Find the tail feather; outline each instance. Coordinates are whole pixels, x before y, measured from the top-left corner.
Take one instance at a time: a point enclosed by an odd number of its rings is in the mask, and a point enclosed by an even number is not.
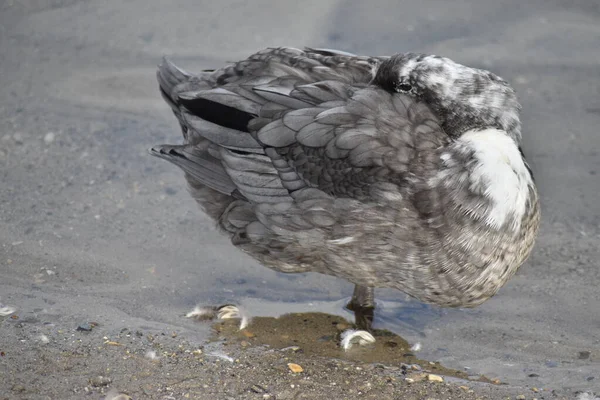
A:
[[[160,145],[154,147],[149,150],[150,154],[166,160],[178,166],[188,175],[191,180],[224,194],[238,197],[236,187],[223,167],[220,161],[214,157],[207,151],[192,145]]]
[[[165,57],[163,57],[162,62],[158,65],[157,77],[161,91],[173,102],[172,95],[173,89],[178,85],[189,80],[193,76],[178,67]]]
[[[183,145],[161,145],[150,149],[150,154],[166,160],[176,165],[184,171],[191,188],[196,190],[196,200],[202,205],[206,205],[202,197],[208,193],[197,188],[205,187],[235,199],[267,201],[288,196],[288,192],[280,183],[277,172],[264,152],[264,148],[251,134],[249,126],[267,101],[258,97],[259,101],[244,91],[240,94],[222,87],[215,87],[214,73],[206,71],[197,76],[192,76],[164,58],[158,67],[157,78],[163,98],[169,104],[180,123],[185,140]],[[223,161],[223,155],[227,156],[229,162]]]

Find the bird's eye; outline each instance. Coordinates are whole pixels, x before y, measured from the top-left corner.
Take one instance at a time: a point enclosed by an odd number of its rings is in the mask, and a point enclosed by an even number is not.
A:
[[[407,92],[411,91],[412,87],[410,84],[406,83],[399,83],[397,86],[397,91],[402,92]]]

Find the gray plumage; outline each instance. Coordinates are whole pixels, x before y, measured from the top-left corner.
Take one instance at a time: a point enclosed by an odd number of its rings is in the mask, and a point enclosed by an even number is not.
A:
[[[363,287],[388,287],[399,289],[420,300],[442,306],[474,307],[492,296],[513,275],[531,251],[539,224],[539,205],[533,178],[520,150],[519,104],[510,85],[492,73],[459,65],[445,58],[408,53],[389,57],[366,57],[330,50],[278,48],[261,51],[240,62],[192,76],[165,59],[157,72],[161,92],[180,122],[185,144],[156,146],[150,152],[179,166],[184,172],[193,196],[236,246],[270,267],[283,273],[312,271],[341,277]]]

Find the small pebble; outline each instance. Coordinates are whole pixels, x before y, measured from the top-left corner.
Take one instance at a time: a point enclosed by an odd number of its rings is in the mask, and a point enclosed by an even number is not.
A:
[[[44,137],[44,141],[47,145],[48,144],[52,143],[55,139],[55,134],[52,132],[48,132]]]
[[[110,378],[102,376],[97,376],[89,379],[89,383],[93,386],[96,387],[100,387],[109,385],[112,381]]]
[[[20,393],[25,392],[25,390],[26,390],[24,386],[18,384],[14,384],[11,389],[13,392]]]
[[[13,307],[0,305],[0,316],[7,316],[12,314],[17,310]]]
[[[250,388],[250,390],[255,393],[261,394],[266,392],[266,389],[260,385],[254,385]]]
[[[589,351],[580,351],[578,354],[578,359],[582,360],[586,360],[590,358],[591,352]]]
[[[17,144],[22,144],[24,142],[23,135],[20,133],[16,133],[12,135],[14,140]]]
[[[87,323],[82,323],[84,324],[80,324],[77,328],[77,331],[85,331],[87,332],[92,331],[93,327],[91,324]]]
[[[129,396],[125,394],[120,393],[120,394],[113,395],[115,394],[110,394],[105,397],[105,400],[129,400],[133,399]]]
[[[432,374],[428,374],[427,379],[428,381],[435,382],[442,382],[444,381],[442,377],[438,375]]]
[[[301,351],[301,348],[298,346],[290,346],[279,350],[283,352],[288,351],[297,352]]]
[[[526,399],[525,395],[521,395],[523,394],[516,396],[516,399],[519,400],[524,400]]]
[[[288,367],[291,371],[295,373],[299,373],[303,372],[303,368],[299,365],[294,363],[288,363]]]
[[[170,187],[167,187],[164,189],[166,194],[169,195],[175,195],[177,192],[178,191]]]

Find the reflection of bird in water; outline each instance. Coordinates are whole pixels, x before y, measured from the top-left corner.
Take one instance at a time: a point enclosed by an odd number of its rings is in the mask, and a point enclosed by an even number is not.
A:
[[[442,57],[409,53],[386,57],[362,57],[331,50],[278,48],[264,50],[242,61],[194,76],[182,71],[165,59],[157,71],[161,92],[179,120],[185,140],[183,145],[164,145],[151,148],[152,154],[170,161],[184,170],[193,197],[238,247],[271,268],[284,272],[318,272],[344,278],[356,284],[351,305],[363,326],[369,327],[374,304],[373,287],[391,287],[405,292],[421,301],[448,307],[474,307],[494,295],[526,259],[532,248],[539,224],[538,197],[531,173],[520,149],[519,107],[514,91],[504,80],[487,71],[469,68]]]

